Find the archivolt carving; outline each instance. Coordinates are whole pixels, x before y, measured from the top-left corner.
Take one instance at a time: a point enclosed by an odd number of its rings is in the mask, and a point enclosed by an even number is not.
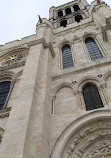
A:
[[[109,151],[111,147],[111,119],[108,120],[104,119],[105,120],[100,119],[95,122],[94,122],[87,127],[86,127],[82,129],[74,136],[73,141],[70,142],[67,148],[68,148],[66,153],[65,153],[67,156],[67,158],[81,158],[82,155],[82,158],[87,158],[85,157],[92,158],[97,158],[101,156],[107,156],[107,151],[109,155],[110,153],[111,155],[111,151]],[[104,152],[101,151],[105,150],[104,151]],[[99,146],[98,144],[99,141]],[[105,152],[106,150],[106,154]]]
[[[10,81],[14,79],[15,79],[15,73],[11,71],[0,71],[0,81],[5,80],[10,80]]]
[[[108,110],[103,110],[103,112],[101,111],[90,113],[76,120],[74,124],[73,123],[62,133],[61,138],[61,140],[59,137],[59,141],[55,144],[55,148],[52,153],[51,158],[57,158],[55,157],[62,158],[105,158],[110,158],[111,156],[111,113],[110,109],[108,115]],[[91,119],[88,118],[90,117]],[[78,123],[81,122],[80,124]],[[72,127],[73,125],[73,129]],[[58,154],[57,152],[58,150]]]
[[[94,158],[100,158],[98,157],[105,158],[110,158],[111,156],[111,140],[108,141],[107,139],[107,141],[103,141],[96,144],[90,151],[86,156],[86,157],[91,158],[89,157]],[[111,139],[111,137],[109,138]]]

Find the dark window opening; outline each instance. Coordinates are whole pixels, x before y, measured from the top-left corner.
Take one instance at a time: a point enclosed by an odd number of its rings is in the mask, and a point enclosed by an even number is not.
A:
[[[69,14],[71,14],[71,9],[70,8],[66,8],[65,13],[66,11],[67,16]]]
[[[3,81],[5,82],[1,82],[0,85],[0,110],[4,108],[5,103],[9,92],[10,90],[10,86],[11,82],[9,81]]]
[[[94,61],[95,60],[103,58],[102,54],[101,53],[99,48],[95,42],[93,38],[89,37],[91,38],[87,38],[85,41],[86,46],[91,59],[92,60]]]
[[[75,21],[78,22],[79,22],[83,19],[81,15],[76,15],[75,17]]]
[[[78,5],[74,5],[73,9],[74,7],[74,11],[79,11],[80,9]]]
[[[98,90],[96,86],[91,84],[86,85],[83,89],[83,95],[86,108],[87,112],[89,110],[92,110],[104,107],[100,96]]]
[[[63,12],[61,11],[58,12],[58,17],[59,17],[63,16]]]
[[[60,23],[60,28],[61,26],[66,27],[67,23],[67,20],[62,20]]]
[[[69,45],[67,44],[63,46],[62,49],[62,59],[63,65],[63,69],[69,68],[74,66],[73,61],[71,49]]]

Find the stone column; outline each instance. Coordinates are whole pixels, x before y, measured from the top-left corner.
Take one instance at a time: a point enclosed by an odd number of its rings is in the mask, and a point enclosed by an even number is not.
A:
[[[75,89],[74,93],[76,96],[77,104],[79,109],[84,110],[85,108],[85,106],[83,98],[82,91],[76,90]]]
[[[63,16],[67,15],[66,14],[64,9],[63,12]]]
[[[56,96],[53,96],[52,99],[52,114],[55,114],[55,102]]]
[[[103,102],[103,103],[105,106],[109,104],[109,98],[106,91],[106,86],[107,84],[106,83],[102,83],[99,87],[99,91],[101,96],[101,98]]]
[[[50,125],[51,103],[51,98],[50,94],[51,88],[51,65],[52,57],[51,50],[52,52],[52,47],[50,47],[50,43],[45,43],[44,39],[40,39],[40,36],[35,38],[39,40],[37,40],[31,43],[27,59],[22,75],[19,88],[18,91],[18,97],[16,98],[15,105],[12,109],[10,115],[4,135],[0,150],[0,157],[3,158],[49,158],[50,148]],[[37,32],[38,36],[39,35],[41,34]]]
[[[15,102],[15,106],[12,108],[8,122],[6,130],[4,134],[4,138],[1,145],[1,149],[0,154],[1,158],[6,158],[4,157],[13,158],[23,158],[23,153],[25,142],[27,132],[29,121],[30,114],[31,110],[31,106],[33,105],[34,93],[36,93],[36,89],[39,89],[37,84],[35,90],[35,85],[37,77],[37,73],[39,64],[40,55],[43,50],[43,48],[42,44],[36,44],[38,45],[31,46],[29,52],[27,59],[26,64],[23,71],[22,77],[20,83],[18,97]]]

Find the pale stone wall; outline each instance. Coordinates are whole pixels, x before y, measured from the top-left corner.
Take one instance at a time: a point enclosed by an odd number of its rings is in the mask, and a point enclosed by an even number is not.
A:
[[[63,87],[59,90],[58,91],[56,94],[55,103],[55,114],[62,114],[60,115],[75,113],[75,112],[77,109],[77,105],[75,96],[72,89],[68,87],[64,87],[66,86]]]
[[[6,109],[0,112],[0,127],[5,130],[0,147],[0,158],[49,158],[50,154],[54,158],[66,157],[68,153],[65,151],[72,152],[69,150],[74,148],[70,142],[72,142],[71,136],[80,139],[80,138],[77,134],[78,130],[81,135],[81,129],[83,129],[90,133],[96,130],[94,122],[90,119],[97,120],[99,126],[104,125],[103,129],[105,134],[105,127],[107,127],[107,132],[111,131],[101,118],[108,117],[108,121],[110,120],[109,116],[111,116],[110,110],[111,108],[111,61],[110,26],[110,9],[106,13],[107,8],[105,4],[97,4],[97,2],[93,2],[91,6],[87,6],[87,1],[82,0],[79,7],[83,9],[86,5],[89,10],[90,17],[83,20],[79,23],[73,23],[64,28],[53,29],[52,23],[46,19],[42,19],[42,23],[38,22],[36,30],[36,34],[26,38],[24,38],[19,41],[15,41],[8,43],[3,46],[0,46],[0,77],[5,79],[8,76],[11,81],[13,81],[13,86]],[[103,103],[104,104],[104,108],[91,111],[86,111],[84,100],[82,93],[82,86],[87,83],[94,83],[97,87]],[[85,37],[93,37],[104,57],[95,61],[91,61],[89,54],[85,45]],[[70,44],[74,65],[74,67],[63,69],[62,64],[62,60],[61,49],[64,44]],[[22,50],[27,53],[27,55],[23,62],[19,61],[14,64],[4,66],[2,63],[6,58],[15,53],[21,52]],[[74,3],[72,2],[59,7],[52,7],[50,10],[50,18],[56,17],[56,11],[61,8]],[[58,150],[62,151],[61,147],[63,144],[64,150],[63,155]],[[99,128],[96,132],[98,137],[99,134]],[[58,152],[53,153],[53,149]],[[77,154],[72,153],[74,157]],[[87,143],[88,139],[84,138]],[[102,7],[98,7],[98,5],[102,5]],[[92,126],[89,125],[91,121]],[[95,132],[93,134],[95,139]],[[65,140],[69,138],[70,136],[70,140]],[[86,126],[83,126],[85,122]],[[90,141],[93,141],[92,137]],[[71,147],[67,144],[71,144]]]

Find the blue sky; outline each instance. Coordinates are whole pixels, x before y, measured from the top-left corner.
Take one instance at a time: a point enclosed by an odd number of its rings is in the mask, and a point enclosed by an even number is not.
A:
[[[49,14],[49,8],[52,6],[56,6],[72,1],[70,0],[43,0],[45,1],[41,0],[0,0],[0,44],[2,44],[25,37],[30,35],[35,34],[36,24],[38,20],[38,15],[39,15],[43,18],[48,18]],[[111,6],[111,0],[105,0],[106,3]],[[93,1],[92,0],[88,0],[89,4]]]

